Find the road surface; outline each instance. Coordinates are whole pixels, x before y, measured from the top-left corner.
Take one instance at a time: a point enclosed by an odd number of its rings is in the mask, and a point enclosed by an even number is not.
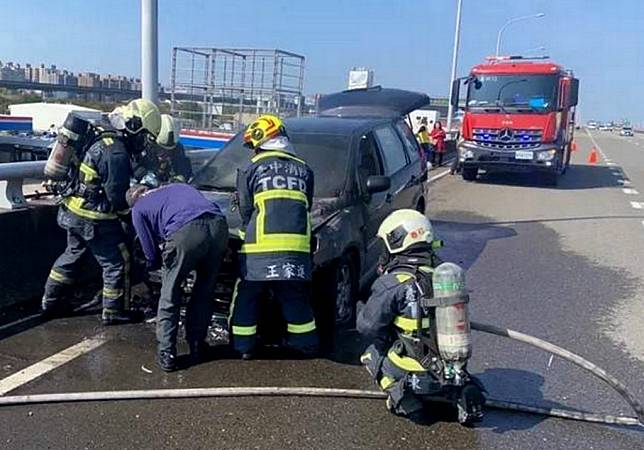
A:
[[[543,337],[594,361],[623,380],[640,399],[644,400],[644,290],[644,140],[597,132],[590,137],[581,130],[572,166],[557,188],[541,186],[529,177],[488,176],[473,184],[448,175],[433,183],[429,212],[437,233],[446,243],[442,257],[467,267],[473,318]],[[46,448],[135,449],[182,448],[376,448],[631,449],[644,447],[644,431],[493,411],[474,430],[459,426],[437,408],[433,420],[421,426],[390,415],[380,400],[297,399],[293,398],[233,399],[229,398],[0,407],[0,449]],[[341,335],[342,350],[329,359],[309,361],[240,361],[222,358],[178,373],[164,374],[154,366],[154,333],[151,324],[103,329],[94,314],[37,325],[32,322],[0,330],[0,392],[6,395],[80,391],[229,386],[312,386],[372,389],[372,385],[356,360],[365,344],[352,330]],[[471,371],[480,376],[492,397],[555,406],[568,406],[616,414],[633,414],[616,394],[579,369],[556,357],[497,337],[475,334]],[[602,152],[599,165],[585,164],[593,144]]]

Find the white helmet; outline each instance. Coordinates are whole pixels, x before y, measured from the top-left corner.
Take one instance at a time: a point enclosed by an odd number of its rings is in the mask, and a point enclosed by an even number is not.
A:
[[[131,134],[137,134],[142,131],[146,131],[151,134],[155,139],[158,135],[161,127],[161,116],[157,107],[154,103],[144,99],[131,100],[127,105],[115,108],[108,116],[111,123],[117,130],[125,130]]]
[[[400,253],[408,249],[415,244],[424,244],[431,245],[434,239],[432,226],[430,221],[422,214],[416,210],[406,209],[400,209],[392,213],[384,220],[380,226],[377,234],[384,242],[390,254],[395,254]]]
[[[156,142],[162,147],[168,149],[172,149],[177,145],[179,137],[179,128],[177,123],[171,115],[167,114],[161,114],[161,128],[158,136]]]

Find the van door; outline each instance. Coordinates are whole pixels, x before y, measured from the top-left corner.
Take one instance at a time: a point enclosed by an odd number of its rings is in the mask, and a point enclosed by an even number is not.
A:
[[[421,149],[415,137],[406,123],[402,119],[395,122],[395,127],[404,144],[409,162],[406,168],[407,177],[407,184],[402,193],[401,203],[408,205],[404,207],[415,209],[423,191],[423,180],[427,180],[427,166],[421,158]]]
[[[385,169],[385,175],[389,176],[391,181],[391,186],[386,200],[390,202],[393,210],[405,208],[414,208],[405,192],[409,187],[409,182],[411,177],[410,162],[401,140],[398,134],[390,124],[376,128],[374,131],[384,163]]]

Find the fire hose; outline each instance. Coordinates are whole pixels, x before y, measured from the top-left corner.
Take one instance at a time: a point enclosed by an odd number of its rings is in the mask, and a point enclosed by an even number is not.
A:
[[[0,406],[54,403],[157,399],[168,399],[275,396],[288,397],[315,397],[361,399],[386,399],[386,393],[378,391],[351,389],[307,387],[218,387],[212,388],[165,389],[150,390],[108,391],[23,395],[0,397]],[[477,322],[471,322],[472,329],[486,333],[504,337],[525,343],[549,352],[575,364],[591,373],[605,382],[622,396],[635,412],[637,417],[614,416],[588,412],[573,409],[553,408],[486,398],[486,406],[495,409],[507,410],[588,422],[630,426],[644,426],[644,407],[628,390],[625,385],[601,368],[578,355],[544,340],[515,331]]]

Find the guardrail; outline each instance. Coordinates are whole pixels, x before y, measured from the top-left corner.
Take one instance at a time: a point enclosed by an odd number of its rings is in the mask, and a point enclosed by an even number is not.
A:
[[[47,161],[30,161],[26,162],[20,162],[4,163],[0,164],[0,209],[18,209],[27,207],[27,203],[23,191],[23,183],[25,179],[44,179],[44,168]]]

